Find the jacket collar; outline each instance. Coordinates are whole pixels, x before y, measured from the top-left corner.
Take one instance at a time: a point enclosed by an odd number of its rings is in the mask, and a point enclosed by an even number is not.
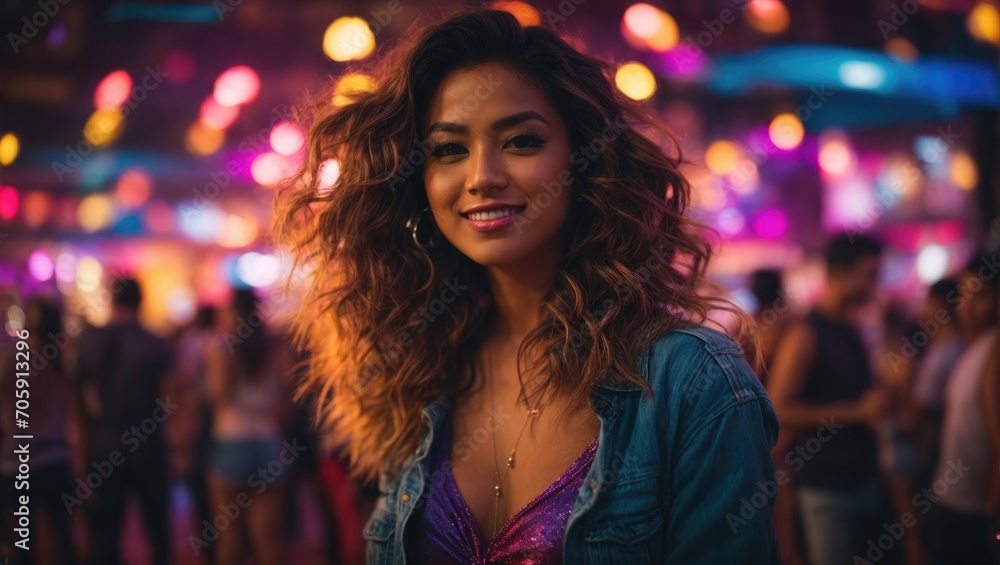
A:
[[[451,398],[446,395],[441,395],[423,409],[423,414],[424,418],[431,427],[436,429],[443,416],[451,409],[453,402]]]

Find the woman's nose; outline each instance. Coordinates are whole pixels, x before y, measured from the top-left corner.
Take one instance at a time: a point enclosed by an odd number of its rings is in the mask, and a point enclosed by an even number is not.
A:
[[[502,158],[498,151],[481,148],[473,150],[468,161],[469,167],[466,183],[466,190],[471,193],[480,192],[487,195],[491,190],[505,188],[509,181]]]

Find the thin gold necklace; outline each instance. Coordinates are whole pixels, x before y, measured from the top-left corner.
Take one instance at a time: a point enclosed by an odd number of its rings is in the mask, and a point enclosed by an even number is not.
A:
[[[503,475],[501,478],[497,458],[496,431],[494,427],[492,436],[496,483],[494,487],[495,497],[495,507],[493,527],[493,538],[495,538],[498,527],[498,523],[500,500],[503,494],[502,487],[515,463],[515,455],[517,446],[526,428],[532,417],[537,417],[541,408],[532,408],[529,406],[525,422],[516,439],[513,447],[507,459],[507,464]],[[495,397],[493,389],[493,379],[491,375],[490,383],[491,403],[495,405]],[[487,348],[487,354],[490,366],[492,369],[491,354],[491,350]]]

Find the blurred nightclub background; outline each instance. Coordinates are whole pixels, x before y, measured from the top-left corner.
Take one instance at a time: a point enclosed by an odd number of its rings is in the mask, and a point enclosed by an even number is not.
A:
[[[450,11],[470,3],[422,0],[326,1],[221,0],[148,2],[64,0],[4,0],[0,5],[5,40],[0,58],[0,296],[7,347],[26,323],[28,298],[46,296],[60,306],[68,338],[58,351],[67,374],[83,354],[75,345],[80,327],[107,325],[114,307],[106,283],[119,275],[133,275],[143,290],[139,321],[174,347],[175,367],[187,368],[191,336],[211,329],[211,306],[222,312],[233,300],[234,289],[253,289],[272,335],[279,337],[291,302],[275,292],[290,267],[286,254],[268,243],[272,188],[303,160],[303,132],[292,116],[292,104],[336,81],[344,92],[375,87],[373,78],[354,72],[353,61],[377,56],[427,10]],[[761,268],[778,270],[791,309],[805,312],[824,285],[823,247],[833,234],[844,231],[876,237],[885,245],[877,299],[870,308],[865,334],[874,345],[883,331],[883,312],[891,303],[915,320],[930,285],[959,270],[977,249],[995,246],[1000,235],[997,217],[1000,12],[995,1],[959,0],[674,0],[644,4],[598,0],[479,3],[510,10],[526,25],[549,26],[584,48],[621,64],[615,83],[630,97],[643,101],[681,140],[694,195],[692,214],[718,232],[710,275],[747,311],[759,310],[750,275]],[[296,458],[281,512],[288,557],[294,563],[359,562],[363,545],[360,531],[373,503],[373,486],[352,483],[334,454],[316,453],[307,407],[295,403],[283,427],[286,436],[310,447]],[[208,524],[220,511],[200,512],[198,408],[194,400],[166,425],[172,563],[207,563]],[[122,547],[130,563],[144,563],[154,553],[135,507],[128,506]],[[83,434],[70,431],[72,491],[96,466],[82,454]],[[77,556],[91,552],[84,512],[68,512]],[[176,372],[178,398],[198,398],[198,378]],[[39,562],[57,562],[52,544],[38,543]],[[337,162],[325,166],[324,187],[336,183]]]

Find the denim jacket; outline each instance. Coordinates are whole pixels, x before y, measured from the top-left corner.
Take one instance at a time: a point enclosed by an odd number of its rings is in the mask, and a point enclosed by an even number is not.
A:
[[[609,382],[597,386],[589,401],[601,423],[598,450],[569,515],[563,539],[563,562],[573,564],[767,564],[780,562],[772,524],[772,513],[777,486],[770,450],[777,441],[778,421],[769,397],[744,359],[740,345],[730,337],[704,326],[674,330],[641,352],[636,371],[653,389],[652,401],[637,385]],[[415,507],[423,502],[430,461],[428,454],[450,404],[442,399],[423,409],[428,430],[420,446],[397,474],[380,476],[380,498],[362,533],[367,541],[366,560],[369,565],[405,564],[404,530]]]

